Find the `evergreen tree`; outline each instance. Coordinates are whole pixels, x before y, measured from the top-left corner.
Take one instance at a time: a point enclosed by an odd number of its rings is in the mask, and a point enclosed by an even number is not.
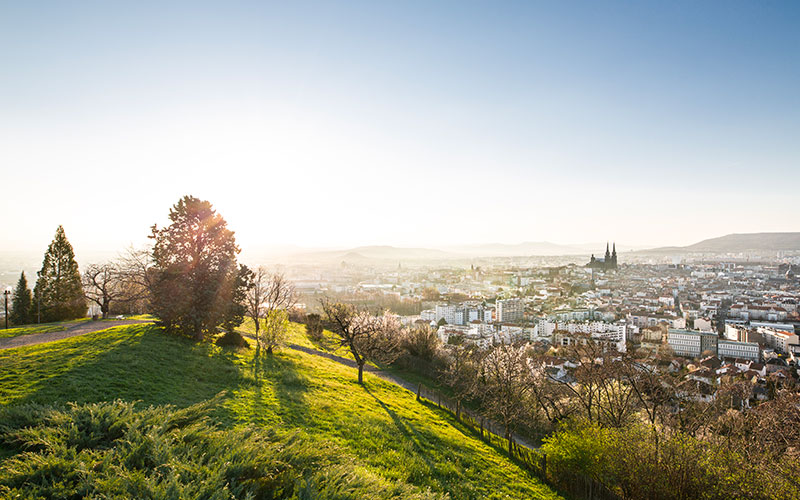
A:
[[[34,291],[34,297],[40,304],[42,322],[60,321],[79,318],[85,316],[88,309],[82,287],[81,277],[71,244],[67,240],[63,227],[59,225],[54,238],[45,254],[42,268],[38,273],[38,278]]]
[[[169,218],[172,224],[162,229],[153,226],[151,238],[155,240],[153,252],[153,266],[154,278],[151,291],[152,309],[166,327],[175,332],[199,340],[216,333],[219,326],[231,329],[233,324],[241,323],[244,313],[243,302],[244,270],[238,267],[236,257],[240,250],[235,242],[234,233],[227,228],[227,223],[213,208],[210,202],[185,195],[170,211]]]
[[[10,321],[15,325],[23,325],[33,323],[34,315],[32,293],[28,286],[27,279],[23,270],[13,294],[12,310],[9,315]]]

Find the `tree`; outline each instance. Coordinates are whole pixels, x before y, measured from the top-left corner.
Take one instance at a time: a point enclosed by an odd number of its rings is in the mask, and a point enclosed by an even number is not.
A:
[[[139,248],[129,247],[123,255],[118,259],[117,264],[119,276],[119,286],[123,293],[118,299],[118,303],[126,304],[129,312],[135,311],[142,312],[148,309],[151,302],[151,291],[154,287],[155,272],[153,267],[152,248]]]
[[[65,235],[63,227],[59,225],[54,238],[45,254],[42,267],[38,274],[38,278],[34,291],[34,295],[41,308],[41,317],[44,322],[60,321],[84,317],[87,311],[87,307],[82,288],[81,277],[72,247]]]
[[[246,296],[249,285],[248,279],[251,272],[245,265],[240,265],[233,279],[233,286],[229,289],[225,288],[231,295],[224,300],[224,305],[220,326],[230,335],[236,334],[235,329],[242,324],[247,312]]]
[[[315,313],[311,313],[305,316],[305,322],[307,334],[312,340],[318,341],[323,338],[323,332],[324,328],[321,320],[321,316]]]
[[[265,267],[259,267],[254,271],[246,270],[246,293],[245,297],[246,315],[253,321],[258,351],[261,346],[261,320],[266,319],[273,313],[277,311],[286,311],[292,308],[296,302],[296,295],[294,285],[279,273],[270,274]],[[271,347],[267,350],[271,354]]]
[[[27,279],[23,270],[14,291],[12,301],[12,310],[8,316],[13,325],[21,325],[33,323],[34,315],[32,293],[28,286]]]
[[[471,344],[462,343],[458,344],[450,344],[445,349],[446,366],[440,375],[443,382],[452,389],[456,402],[456,418],[460,420],[462,402],[476,394],[480,359],[479,361],[477,348]]]
[[[379,316],[374,315],[363,309],[359,309],[352,305],[334,301],[324,296],[321,300],[322,308],[330,323],[332,331],[338,338],[339,347],[348,349],[353,356],[358,368],[358,383],[363,385],[363,368],[368,359],[386,363],[394,361],[400,355],[400,327],[395,318],[386,314]]]
[[[152,276],[148,278],[151,288],[151,307],[164,326],[177,333],[199,340],[216,333],[219,326],[230,325],[241,309],[234,306],[242,294],[243,281],[242,276],[243,270],[238,267],[236,257],[240,250],[236,244],[233,232],[228,229],[226,220],[213,209],[210,202],[186,195],[172,207],[169,214],[170,225],[161,229],[153,225],[151,237],[154,241],[152,253]]]
[[[86,298],[95,303],[100,307],[103,319],[108,319],[111,301],[119,299],[125,295],[125,289],[123,286],[123,275],[120,271],[120,267],[116,263],[110,262],[102,265],[95,264],[89,265],[83,273],[83,282]]]
[[[259,344],[265,347],[267,354],[272,354],[274,348],[283,345],[286,340],[289,326],[288,313],[283,310],[275,310],[268,313],[264,319],[264,327],[260,336]]]
[[[488,416],[504,426],[508,447],[509,455],[513,455],[513,435],[517,426],[525,421],[530,414],[532,389],[526,345],[496,344],[482,358],[480,381],[482,385],[480,393],[482,405]]]

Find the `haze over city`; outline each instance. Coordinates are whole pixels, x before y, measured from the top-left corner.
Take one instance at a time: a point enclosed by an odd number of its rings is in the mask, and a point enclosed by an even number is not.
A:
[[[229,222],[243,249],[283,246],[342,248],[359,245],[434,246],[532,241],[575,243],[616,241],[635,246],[683,245],[732,232],[799,231],[795,192],[800,180],[800,29],[800,6],[792,2],[516,2],[494,3],[431,2],[263,3],[259,2],[191,3],[23,2],[0,6],[3,76],[0,80],[0,162],[2,169],[4,228],[0,251],[41,251],[61,223],[77,250],[109,251],[144,242],[152,223],[165,223],[165,209],[186,193],[210,200]]]

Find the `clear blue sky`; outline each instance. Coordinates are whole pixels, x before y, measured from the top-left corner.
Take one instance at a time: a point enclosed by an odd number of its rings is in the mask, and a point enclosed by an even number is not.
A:
[[[567,243],[613,239],[631,244],[684,244],[731,232],[800,230],[796,190],[800,183],[800,2],[751,1],[617,2],[196,2],[3,2],[0,10],[0,147],[4,233],[0,250],[43,249],[60,223],[78,249],[113,250],[144,239],[151,224],[164,222],[169,206],[187,192],[211,200],[236,231],[242,246],[293,244],[324,247],[366,244],[422,245],[543,240]]]

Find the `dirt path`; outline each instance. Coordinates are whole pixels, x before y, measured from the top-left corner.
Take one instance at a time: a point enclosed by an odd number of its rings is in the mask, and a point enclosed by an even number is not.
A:
[[[90,321],[78,323],[68,327],[64,330],[60,331],[22,335],[14,337],[6,338],[0,338],[0,350],[52,342],[107,329],[119,326],[144,323],[151,323],[151,321],[135,320],[117,320],[113,321]]]
[[[418,387],[410,382],[372,366],[366,365],[363,371],[368,372],[382,379],[404,388],[414,394],[417,393]],[[287,347],[313,355],[323,357],[353,368],[357,368],[356,363],[352,360],[323,351],[295,344],[288,344]],[[500,437],[504,434],[501,427],[492,421],[484,420],[484,426],[486,430]],[[514,442],[521,446],[531,449],[536,449],[536,447],[520,437],[514,436]],[[480,417],[468,408],[462,408],[462,412],[468,415],[475,420],[479,421]]]

